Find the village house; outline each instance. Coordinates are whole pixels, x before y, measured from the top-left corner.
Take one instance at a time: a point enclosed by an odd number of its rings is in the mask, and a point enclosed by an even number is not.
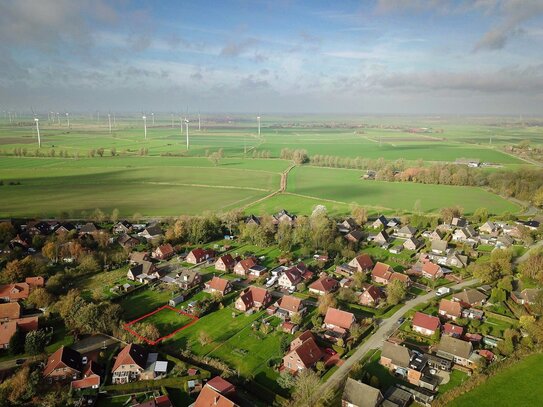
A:
[[[356,270],[356,271],[361,272],[365,272],[373,268],[374,264],[371,258],[368,254],[362,254],[352,259],[348,264],[348,265]]]
[[[441,255],[445,255],[447,251],[448,243],[447,241],[443,240],[432,240],[431,243],[431,252],[435,254]]]
[[[326,275],[321,277],[310,285],[309,286],[309,292],[313,294],[320,295],[324,295],[336,291],[339,287],[338,281],[331,277]]]
[[[94,235],[98,233],[100,233],[100,229],[93,223],[91,221],[80,227],[79,232],[80,235]]]
[[[452,237],[452,241],[461,242],[468,244],[473,245],[477,243],[477,238],[478,234],[472,226],[468,226],[463,228],[459,228],[454,231]]]
[[[176,274],[176,282],[181,289],[186,290],[190,289],[201,284],[202,280],[202,275],[198,272],[194,270],[190,269],[184,269]]]
[[[263,288],[251,286],[244,290],[235,302],[235,308],[241,311],[246,312],[253,309],[255,310],[259,310],[266,307],[273,300],[269,291]]]
[[[114,234],[128,234],[132,232],[133,231],[133,227],[131,223],[125,220],[121,220],[123,221],[119,221],[113,226],[112,230]]]
[[[456,364],[470,368],[476,366],[476,358],[472,358],[473,351],[473,347],[471,342],[461,340],[447,335],[442,336],[438,347],[437,356],[447,359]]]
[[[382,228],[386,228],[388,224],[388,221],[386,217],[382,215],[380,215],[372,224],[372,228],[377,229]]]
[[[260,219],[256,216],[252,214],[245,219],[245,224],[250,225],[248,224],[260,225]]]
[[[132,249],[140,243],[141,242],[137,239],[127,234],[120,234],[117,239],[117,243],[122,247],[126,249]]]
[[[477,306],[482,306],[486,302],[487,296],[479,291],[475,289],[464,289],[463,291],[453,294],[452,300],[458,302],[465,308]]]
[[[455,320],[461,317],[462,311],[462,307],[460,303],[446,299],[442,299],[440,303],[438,313],[442,316],[448,319]]]
[[[154,225],[146,227],[143,231],[138,233],[138,235],[144,238],[149,241],[151,241],[159,239],[163,237],[163,232],[160,226],[157,224],[158,225]]]
[[[373,242],[377,244],[382,246],[388,243],[390,239],[390,238],[386,231],[381,231],[373,238]]]
[[[313,367],[323,357],[323,353],[317,344],[314,336],[311,331],[305,331],[291,342],[289,351],[283,358],[283,366],[294,374]]]
[[[130,264],[138,264],[143,262],[144,261],[149,261],[150,259],[149,254],[146,252],[131,252],[129,256],[129,260]]]
[[[346,240],[352,243],[356,243],[360,242],[364,238],[364,234],[359,230],[352,230],[344,236]]]
[[[352,218],[348,218],[344,220],[344,221],[337,224],[338,228],[338,231],[345,234],[350,232],[354,230],[358,230],[359,226],[356,221]]]
[[[282,273],[278,280],[278,284],[281,288],[293,291],[295,290],[297,285],[303,281],[302,274],[297,267],[291,267]]]
[[[468,222],[465,218],[459,217],[453,217],[452,221],[451,222],[451,226],[457,228],[463,228],[468,226]]]
[[[236,389],[234,385],[219,376],[217,376],[207,382],[200,392],[196,400],[188,407],[239,407],[238,404],[231,400],[231,399],[235,398],[236,393]]]
[[[7,321],[19,319],[21,314],[21,305],[17,302],[10,302],[8,303],[0,303],[0,322],[7,322]]]
[[[359,304],[370,307],[376,307],[381,301],[385,296],[379,287],[373,285],[369,285],[359,296]]]
[[[372,271],[372,280],[377,283],[386,285],[390,279],[391,276],[394,271],[392,267],[389,265],[381,262],[377,262],[374,267]]]
[[[407,239],[402,246],[407,250],[413,250],[413,251],[418,249],[424,245],[424,241],[421,240],[417,238],[411,238]]]
[[[328,331],[325,335],[328,339],[334,340],[341,337],[341,338],[346,337],[348,333],[352,326],[356,321],[354,314],[334,308],[329,307],[325,316],[324,321],[323,327]]]
[[[76,231],[76,229],[75,225],[69,222],[65,222],[63,223],[58,225],[55,230],[55,234],[58,235],[65,235],[71,232]]]
[[[44,369],[43,374],[44,379],[49,383],[56,382],[61,382],[66,383],[80,378],[83,369],[82,364],[82,358],[80,353],[68,347],[62,346],[48,358],[47,363]]]
[[[167,370],[167,362],[158,361],[158,353],[150,353],[143,346],[135,344],[129,344],[120,351],[115,360],[112,370],[112,384],[122,384],[140,380],[153,380],[166,374]]]
[[[9,349],[9,343],[13,336],[18,332],[25,334],[29,332],[38,330],[38,316],[32,316],[30,317],[26,317],[14,319],[9,320],[0,324],[0,349]],[[3,305],[19,304],[15,303],[10,303],[6,304],[0,304]]]
[[[224,296],[233,290],[232,284],[229,280],[214,276],[213,279],[205,283],[205,291],[209,293],[218,293]]]
[[[147,261],[143,261],[138,264],[134,265],[130,267],[127,273],[127,277],[129,280],[136,281],[141,280],[145,278],[145,276],[151,276],[157,269],[154,263]]]
[[[486,221],[484,224],[479,227],[479,232],[491,235],[496,235],[499,230],[499,228],[494,222],[490,221]]]
[[[301,299],[288,295],[283,295],[275,304],[275,305],[269,308],[269,313],[276,313],[280,317],[284,319],[289,319],[295,314],[303,315],[306,309]]]
[[[246,276],[248,275],[250,270],[253,266],[257,265],[256,259],[253,257],[248,257],[239,261],[238,261],[233,270],[235,274],[242,276]]]
[[[362,382],[348,377],[342,394],[342,407],[377,407],[382,405],[384,398],[380,390]]]
[[[75,390],[94,389],[98,389],[100,385],[103,374],[102,366],[101,368],[95,361],[90,361],[84,366],[83,370],[82,379],[71,381],[70,387]]]
[[[296,219],[296,215],[293,215],[284,209],[281,210],[281,211],[274,215],[273,216],[274,223],[277,224],[284,222],[291,224],[295,224],[294,223]]]
[[[410,383],[418,386],[422,385],[421,380],[423,377],[423,371],[427,366],[428,359],[425,355],[421,357],[415,354],[413,356],[408,348],[391,342],[385,341],[382,348],[380,360],[380,364],[396,375],[402,377]]]
[[[213,258],[215,256],[215,252],[214,251],[210,249],[197,248],[192,250],[191,250],[186,257],[185,261],[190,264],[198,264]]]
[[[417,228],[414,227],[409,225],[406,225],[401,228],[395,233],[397,237],[409,239],[415,236],[417,232]]]
[[[152,257],[159,260],[166,260],[171,258],[175,255],[175,251],[173,247],[170,243],[166,243],[157,247],[152,253]]]
[[[517,303],[523,305],[527,304],[528,305],[534,304],[537,300],[537,299],[540,294],[542,290],[534,288],[528,288],[530,289],[525,289],[521,291],[515,291],[511,293],[511,299]]]
[[[215,265],[215,269],[219,271],[228,272],[232,271],[233,270],[235,265],[236,265],[236,261],[232,256],[231,254],[228,254],[221,256],[216,260]]]
[[[445,234],[442,230],[438,229],[435,229],[435,230],[430,233],[429,232],[428,238],[432,241],[439,240],[443,240],[444,236],[445,238]]]
[[[442,267],[438,265],[431,262],[426,262],[422,265],[421,274],[422,276],[429,279],[434,280],[438,279],[443,277],[444,273]]]
[[[416,312],[412,320],[412,329],[416,332],[426,336],[431,336],[437,331],[439,331],[441,325],[439,318],[419,312]]]
[[[444,335],[448,335],[457,338],[461,338],[463,334],[464,328],[448,322],[444,324],[443,329],[443,333]]]

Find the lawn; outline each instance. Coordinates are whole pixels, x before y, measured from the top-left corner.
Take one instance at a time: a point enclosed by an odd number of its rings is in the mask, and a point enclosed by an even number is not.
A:
[[[123,310],[123,316],[126,321],[129,321],[133,319],[144,315],[154,310],[163,305],[167,304],[172,297],[172,293],[170,291],[163,289],[154,287],[152,288],[146,288],[140,289],[120,299],[119,302]]]
[[[329,200],[344,204],[355,203],[377,209],[404,211],[412,211],[414,207],[418,206],[425,212],[437,212],[444,207],[458,205],[464,208],[465,214],[473,213],[477,208],[486,207],[490,212],[500,214],[506,211],[516,212],[519,207],[502,198],[480,188],[472,187],[458,187],[454,186],[360,180],[361,171],[355,170],[321,168],[308,166],[294,168],[289,174],[287,191],[305,196],[324,200],[323,205]]]
[[[472,406],[485,407],[508,406],[534,406],[541,405],[541,400],[543,400],[543,388],[540,384],[543,373],[543,354],[536,354],[530,356],[499,373],[487,380],[481,385],[475,389],[459,397],[449,404],[452,407]]]
[[[137,321],[139,323],[146,323],[154,325],[160,333],[161,337],[163,337],[171,334],[175,331],[193,322],[194,318],[180,313],[172,309],[166,307]],[[130,328],[139,334],[137,326],[130,325]]]

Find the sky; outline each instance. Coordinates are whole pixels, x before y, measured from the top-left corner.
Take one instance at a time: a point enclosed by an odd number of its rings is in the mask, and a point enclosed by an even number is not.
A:
[[[543,104],[543,0],[380,0],[356,1],[222,0],[218,1],[40,0],[1,0],[0,8],[0,110],[33,109],[44,111],[133,111],[176,112],[186,110],[208,112],[253,113],[420,114],[512,114],[539,115]]]

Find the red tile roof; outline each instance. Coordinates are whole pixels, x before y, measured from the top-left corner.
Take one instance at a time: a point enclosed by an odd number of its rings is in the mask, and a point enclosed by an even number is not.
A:
[[[422,270],[423,272],[432,276],[436,276],[441,270],[441,267],[438,265],[431,262],[425,262],[423,265]]]
[[[390,277],[389,281],[399,280],[407,284],[410,280],[409,276],[405,274],[396,272],[393,272]]]
[[[298,312],[302,305],[302,303],[301,299],[289,295],[285,295],[278,300],[278,306],[281,308],[291,312]]]
[[[300,345],[286,355],[285,358],[289,356],[289,354],[294,353],[297,355],[302,362],[305,368],[309,368],[311,367],[322,358],[323,354],[321,350],[312,336],[302,342]]]
[[[72,381],[70,386],[74,389],[81,389],[90,388],[94,386],[99,386],[100,384],[100,376],[96,375],[94,375],[78,380]]]
[[[19,303],[15,302],[11,302],[13,303],[4,303],[0,304],[0,319],[6,319],[6,318],[10,320],[14,319],[18,319],[20,316],[21,307],[20,307]]]
[[[235,266],[236,262],[232,256],[230,255],[232,254],[228,254],[221,256],[217,261],[217,262],[222,261],[222,262],[225,266],[227,269],[232,268]]]
[[[361,270],[367,270],[371,269],[374,265],[374,264],[371,258],[368,254],[362,254],[358,256],[355,259]]]
[[[419,312],[416,312],[414,316],[412,321],[412,325],[418,327],[432,331],[436,331],[440,327],[440,322],[439,318]]]
[[[374,277],[378,277],[387,280],[389,280],[393,271],[392,267],[387,264],[381,262],[377,262],[374,267],[372,271],[372,276]]]
[[[443,313],[450,316],[459,317],[461,316],[462,308],[461,304],[458,302],[453,301],[446,299],[442,299],[439,306],[439,314]]]
[[[257,264],[254,258],[250,257],[247,258],[242,260],[240,260],[236,266],[237,267],[238,265],[242,267],[244,269],[242,270],[248,271],[249,269]]]
[[[214,290],[224,293],[230,283],[229,280],[228,280],[218,277],[215,276],[209,283],[206,283],[207,287]]]
[[[7,298],[11,301],[22,299],[27,299],[29,294],[30,288],[28,283],[17,283],[13,284],[4,285],[0,286],[0,298]]]
[[[228,381],[219,376],[215,376],[215,377],[207,382],[207,385],[216,391],[222,394],[227,394],[231,392],[235,391],[235,386]]]
[[[444,327],[443,325],[443,330],[444,334],[452,335],[456,335],[461,336],[463,333],[463,328],[459,326],[449,323],[445,323]]]
[[[309,286],[309,289],[311,289],[326,293],[332,292],[333,291],[337,288],[339,284],[338,281],[328,276],[323,276]]]
[[[81,355],[76,351],[72,349],[64,346],[60,348],[49,357],[46,365],[43,372],[43,376],[47,376],[55,370],[55,369],[65,367],[69,367],[77,371],[81,371]]]
[[[226,397],[217,392],[210,387],[206,384],[202,390],[199,394],[193,406],[196,407],[233,407],[238,406]]]
[[[141,369],[145,369],[147,360],[148,354],[147,350],[143,347],[139,345],[135,344],[129,344],[122,349],[119,353],[116,359],[113,367],[111,372],[115,372],[120,366],[130,364],[138,365]]]
[[[36,287],[44,287],[45,283],[44,277],[40,276],[36,276],[38,277],[29,277],[25,278],[25,282],[31,287],[33,288]]]
[[[350,329],[352,325],[354,320],[354,316],[352,313],[329,307],[327,311],[324,321],[325,324],[336,325],[334,326],[340,327],[346,329]]]

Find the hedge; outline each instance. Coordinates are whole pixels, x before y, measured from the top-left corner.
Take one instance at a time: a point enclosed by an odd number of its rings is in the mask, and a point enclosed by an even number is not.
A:
[[[109,385],[103,387],[103,390],[109,393],[119,395],[136,392],[149,391],[159,389],[165,387],[184,388],[185,383],[190,380],[201,379],[206,375],[197,375],[193,376],[168,378],[157,380],[148,380],[132,382],[132,383]]]

